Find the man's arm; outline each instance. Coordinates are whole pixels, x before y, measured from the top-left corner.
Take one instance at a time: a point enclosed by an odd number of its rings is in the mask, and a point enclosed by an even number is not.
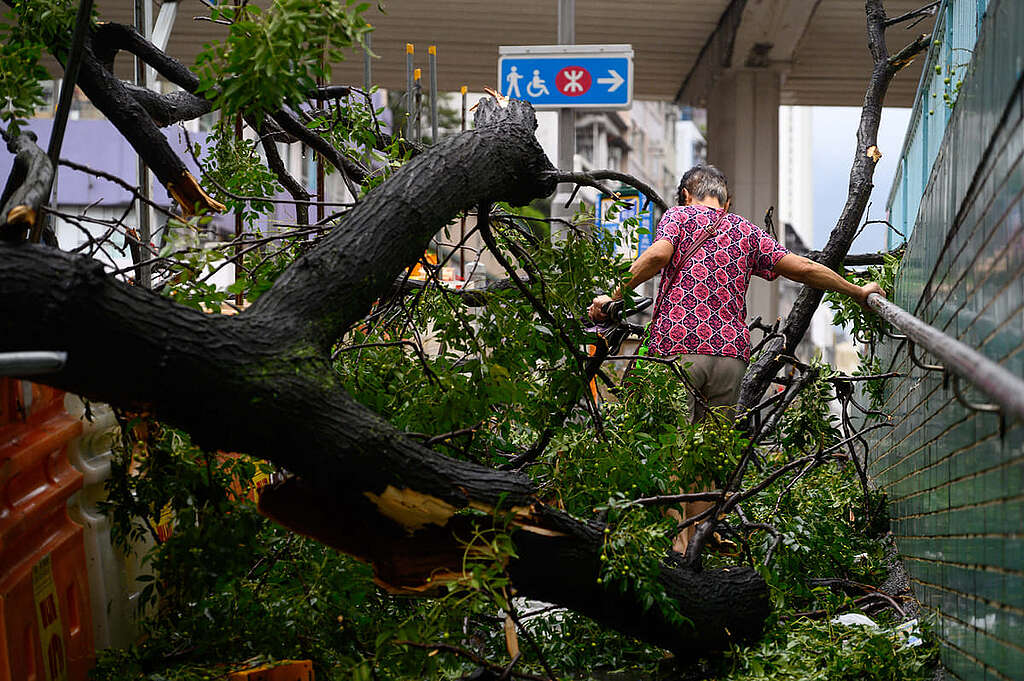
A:
[[[675,249],[667,239],[659,239],[646,250],[633,263],[630,269],[631,278],[622,286],[633,289],[650,279],[670,262]],[[611,295],[601,295],[594,298],[592,304],[588,310],[589,316],[596,321],[602,321],[606,316],[601,308],[606,304],[622,298],[622,287],[618,287]]]
[[[838,292],[847,295],[863,305],[870,293],[886,294],[877,283],[872,282],[864,286],[855,285],[839,275],[831,269],[804,257],[792,254],[786,254],[774,265],[774,271],[778,274],[794,281],[806,284],[818,289]]]

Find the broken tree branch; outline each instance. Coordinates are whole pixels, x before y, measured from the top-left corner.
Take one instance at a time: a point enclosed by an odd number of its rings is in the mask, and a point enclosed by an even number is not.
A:
[[[873,61],[873,69],[867,89],[858,129],[856,151],[850,174],[850,186],[847,200],[839,219],[817,261],[837,271],[850,247],[867,205],[871,190],[876,161],[869,152],[870,148],[877,145],[877,135],[885,96],[892,79],[901,66],[891,62],[885,41],[884,25],[886,16],[880,0],[868,0],[866,4],[868,42]],[[741,412],[758,403],[783,364],[781,354],[792,354],[809,327],[812,316],[822,300],[823,292],[805,285],[801,290],[781,330],[782,336],[767,343],[760,358],[751,365],[743,379],[739,401]],[[919,38],[913,45],[920,46]]]
[[[22,241],[39,219],[40,207],[48,200],[54,171],[49,158],[36,143],[36,136],[30,130],[13,136],[5,129],[0,128],[0,134],[7,143],[7,148],[14,156],[13,166],[0,199],[0,241]]]

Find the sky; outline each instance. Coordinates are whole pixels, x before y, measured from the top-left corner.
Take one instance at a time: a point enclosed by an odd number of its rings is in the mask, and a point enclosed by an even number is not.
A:
[[[814,238],[813,248],[819,249],[824,246],[841,213],[847,198],[850,171],[856,144],[856,135],[861,109],[857,107],[812,107],[812,139]],[[887,200],[902,149],[903,141],[911,113],[910,108],[884,108],[878,135],[878,146],[883,155],[875,168],[874,186],[868,211],[871,219],[884,219]],[[850,254],[885,250],[885,224],[868,225],[850,248]]]

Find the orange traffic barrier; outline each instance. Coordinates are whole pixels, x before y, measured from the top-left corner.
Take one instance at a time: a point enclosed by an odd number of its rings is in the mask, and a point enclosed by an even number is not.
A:
[[[314,681],[314,674],[311,660],[286,660],[269,665],[264,665],[240,671],[232,672],[228,677],[228,681]]]
[[[0,378],[0,681],[85,681],[95,658],[88,580],[82,528],[71,521],[67,513],[67,501],[82,485],[82,474],[71,467],[67,455],[67,444],[81,433],[81,423],[63,409],[63,392],[24,381]]]
[[[257,504],[261,490],[270,483],[270,476],[258,468],[262,462],[255,459],[250,460],[258,467],[251,479],[244,480],[235,475],[230,485],[231,493],[230,498],[237,500],[245,498]],[[231,459],[244,458],[245,455],[233,452],[226,452],[220,451],[217,458],[222,462]]]

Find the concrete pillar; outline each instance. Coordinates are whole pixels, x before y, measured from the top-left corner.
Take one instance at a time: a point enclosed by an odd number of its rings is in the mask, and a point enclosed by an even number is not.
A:
[[[767,208],[778,205],[779,163],[779,130],[780,74],[770,69],[753,69],[723,73],[710,93],[708,104],[708,162],[717,166],[727,175],[733,200],[731,210],[763,228],[763,219]],[[778,285],[753,277],[747,296],[748,319],[759,315],[768,323],[779,315]]]
[[[594,166],[599,169],[604,169],[609,167],[608,158],[608,153],[607,130],[605,121],[599,124],[595,121],[593,128],[594,150],[594,159],[593,157]]]

